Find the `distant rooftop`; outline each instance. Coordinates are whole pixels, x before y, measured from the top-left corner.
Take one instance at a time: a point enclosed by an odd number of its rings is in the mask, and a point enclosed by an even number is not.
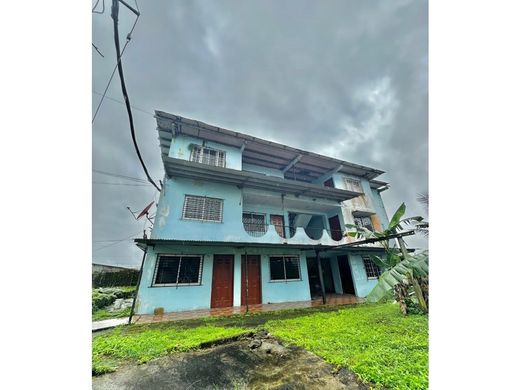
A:
[[[258,165],[283,171],[288,179],[294,179],[308,182],[312,182],[331,172],[337,172],[365,178],[371,181],[371,187],[376,188],[386,186],[387,182],[372,180],[385,172],[384,171],[307,151],[302,150],[235,131],[225,129],[198,121],[156,110],[155,115],[157,122],[160,144],[163,158],[168,156],[172,138],[174,134],[183,134],[237,148],[242,149],[242,159],[243,163]]]

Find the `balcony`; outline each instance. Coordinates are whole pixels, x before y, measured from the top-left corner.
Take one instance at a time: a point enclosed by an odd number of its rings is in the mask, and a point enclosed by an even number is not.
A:
[[[300,227],[278,224],[268,224],[256,223],[249,221],[243,221],[244,232],[248,235],[246,241],[262,243],[274,243],[306,245],[340,245],[354,242],[352,238],[343,236],[343,231],[308,227]],[[341,240],[334,240],[332,236],[341,236]]]

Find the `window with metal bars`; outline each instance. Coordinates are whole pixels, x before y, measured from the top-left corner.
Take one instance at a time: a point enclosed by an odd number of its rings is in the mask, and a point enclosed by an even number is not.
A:
[[[368,278],[377,278],[381,275],[381,271],[379,267],[371,260],[370,256],[366,255],[362,256],[367,277]]]
[[[225,151],[209,148],[196,145],[193,145],[190,158],[190,161],[198,162],[203,164],[221,167],[226,167],[226,153]]]
[[[374,230],[371,219],[370,217],[354,217],[354,222],[358,227],[362,227],[367,229],[371,231],[375,231]]]
[[[300,268],[300,264],[299,257],[295,256],[272,256],[269,258],[270,272],[270,281],[288,281],[301,280]]]
[[[261,214],[251,213],[243,213],[242,220],[244,228],[248,233],[252,233],[253,235],[258,234],[262,234],[266,232],[267,228],[265,221],[265,215]]]
[[[364,193],[360,180],[344,177],[344,179],[345,185],[347,190],[357,192]],[[368,207],[368,203],[366,198],[365,195],[360,195],[350,200],[353,206],[361,207],[365,208]]]
[[[197,255],[159,255],[157,261],[154,278],[153,286],[168,286],[191,285],[200,285],[201,283],[202,268],[203,256]]]
[[[183,219],[216,222],[222,222],[223,200],[221,199],[190,195],[186,195],[183,208]]]

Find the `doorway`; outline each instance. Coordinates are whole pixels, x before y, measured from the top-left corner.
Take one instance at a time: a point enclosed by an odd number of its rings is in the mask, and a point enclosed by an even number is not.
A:
[[[246,256],[242,256],[241,263],[242,276],[241,279],[241,305],[246,305],[246,296],[248,304],[262,304],[261,285],[261,270],[260,266],[261,264],[260,255],[247,255],[247,264],[246,261]],[[246,265],[247,267],[247,286],[246,283]]]
[[[330,225],[331,238],[336,241],[340,241],[342,238],[342,234],[340,221],[338,215],[329,218],[329,227]]]
[[[351,294],[355,295],[355,290],[353,281],[352,274],[348,258],[348,256],[345,255],[337,257],[340,275],[341,281],[343,288],[343,294]]]
[[[319,276],[319,270],[317,262],[315,257],[307,257],[307,264],[309,280],[309,285],[312,299],[317,296],[321,296],[322,294]],[[321,263],[323,275],[323,280],[326,293],[335,293],[334,285],[331,266],[329,258],[321,258]]]
[[[211,303],[211,308],[233,307],[233,275],[234,255],[214,255],[212,284]]]

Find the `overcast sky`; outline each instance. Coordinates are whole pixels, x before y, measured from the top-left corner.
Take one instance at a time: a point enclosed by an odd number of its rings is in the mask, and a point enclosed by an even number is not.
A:
[[[391,189],[382,193],[389,218],[403,200],[408,208],[407,215],[425,215],[424,207],[416,201],[417,193],[428,191],[428,21],[426,1],[311,1],[161,1],[139,2],[141,15],[122,60],[127,87],[132,105],[138,142],[144,159],[153,178],[159,181],[164,175],[153,112],[155,108],[211,124],[386,171],[379,179],[391,182]],[[129,239],[142,233],[143,221],[136,222],[126,208],[143,209],[158,192],[151,186],[93,173],[93,262],[127,265],[140,264],[142,254]],[[93,124],[93,168],[139,178],[144,176],[131,141],[127,114],[124,105],[106,98]],[[115,52],[109,0],[102,15],[93,14],[93,42],[105,57],[92,50],[92,107],[94,113],[115,64]],[[119,29],[122,47],[135,19],[134,15],[121,5]],[[111,98],[123,100],[117,72],[106,95]],[[425,247],[425,239],[413,238],[406,241],[413,245]]]

